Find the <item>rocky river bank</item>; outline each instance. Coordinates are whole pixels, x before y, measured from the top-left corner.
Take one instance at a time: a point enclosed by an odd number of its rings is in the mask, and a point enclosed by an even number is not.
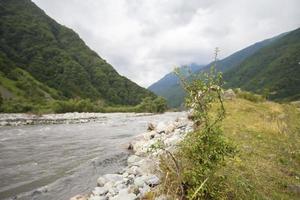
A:
[[[162,143],[165,149],[171,152],[176,149],[176,144],[182,140],[188,132],[192,131],[193,123],[186,118],[188,117],[182,117],[173,122],[168,124],[161,122],[156,125],[149,124],[149,130],[146,132],[136,137],[129,145],[128,149],[133,151],[132,155],[129,156],[127,160],[127,167],[118,173],[114,174],[106,174],[98,178],[97,185],[89,195],[76,195],[69,200],[131,200],[142,199],[149,191],[153,190],[161,183],[160,178],[161,173],[159,167],[159,156],[165,152],[161,149],[153,149],[158,143]],[[165,199],[164,195],[155,198],[161,200]]]
[[[80,123],[95,122],[100,121],[106,118],[113,115],[117,116],[123,113],[85,113],[71,112],[73,113],[53,114],[45,114],[41,115],[31,114],[16,113],[10,114],[12,113],[6,114],[0,114],[0,126],[11,126],[28,125],[51,124],[69,124]],[[132,116],[151,115],[150,113],[144,113],[140,114],[132,113],[125,113],[130,117]]]

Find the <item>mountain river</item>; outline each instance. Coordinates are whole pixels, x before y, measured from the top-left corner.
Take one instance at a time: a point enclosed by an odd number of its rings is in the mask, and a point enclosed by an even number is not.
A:
[[[96,185],[96,181],[99,176],[108,173],[115,173],[122,169],[126,164],[126,159],[130,153],[127,149],[128,144],[134,137],[146,131],[148,123],[169,122],[174,121],[177,117],[181,117],[186,114],[182,112],[172,112],[158,115],[148,115],[119,113],[105,114],[105,116],[96,121],[78,124],[27,125],[19,126],[8,126],[0,127],[0,199],[41,200],[66,200],[75,195],[89,193]]]

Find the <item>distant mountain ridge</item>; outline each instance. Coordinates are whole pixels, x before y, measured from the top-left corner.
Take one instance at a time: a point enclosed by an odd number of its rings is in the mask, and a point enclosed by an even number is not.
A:
[[[224,72],[239,65],[241,63],[247,58],[252,55],[259,50],[264,47],[267,46],[276,40],[286,35],[288,33],[283,33],[275,37],[258,42],[243,49],[238,51],[223,59],[217,61],[216,65],[218,71]],[[179,82],[177,80],[176,84],[169,84],[169,87],[163,87],[163,85],[168,85],[166,82],[168,79],[163,78],[152,85],[147,89],[149,89],[156,94],[164,97],[167,99],[169,106],[174,107],[179,107],[184,102],[184,98],[185,94]],[[198,69],[192,72],[197,73],[201,73],[201,72],[209,70],[212,65],[212,63],[202,66]],[[156,88],[160,88],[159,90]]]
[[[144,97],[155,97],[153,93],[122,76],[108,63],[89,48],[73,30],[59,24],[49,17],[30,0],[0,0],[0,7],[0,91],[4,98],[22,98],[33,101],[39,98],[44,100],[51,99],[86,98],[94,100],[102,100],[109,104],[128,105],[135,105],[141,102]]]
[[[148,89],[153,92],[157,95],[166,98],[169,107],[178,107],[184,99],[185,94],[184,90],[180,87],[180,81],[178,77],[172,72],[166,75],[161,79],[150,86],[149,85]],[[205,66],[193,63],[188,66],[188,68],[185,66],[180,67],[181,74],[182,73],[187,75],[190,73],[186,70],[189,70],[194,73],[198,71]]]

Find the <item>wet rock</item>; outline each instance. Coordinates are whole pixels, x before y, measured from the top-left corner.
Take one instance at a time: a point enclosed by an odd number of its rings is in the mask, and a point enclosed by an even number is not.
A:
[[[101,177],[100,176],[97,180],[97,186],[101,187],[105,186],[104,185],[107,181],[105,178]]]
[[[93,191],[91,192],[95,195],[99,195],[97,196],[105,195],[108,191],[109,190],[105,187],[95,187]]]
[[[135,155],[131,155],[131,157],[130,155],[127,161],[129,166],[132,165],[137,162],[141,160],[141,158],[140,157]]]

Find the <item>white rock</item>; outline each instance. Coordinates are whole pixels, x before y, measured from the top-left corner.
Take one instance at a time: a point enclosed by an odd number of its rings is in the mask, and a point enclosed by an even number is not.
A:
[[[109,190],[105,187],[95,187],[93,191],[91,192],[95,195],[99,195],[97,196],[105,195],[108,191]]]
[[[141,160],[141,158],[140,157],[135,155],[131,155],[131,157],[130,155],[127,161],[129,166],[132,165],[137,162]]]
[[[133,166],[129,168],[127,172],[130,174],[139,175],[142,173],[141,169],[137,166]]]
[[[102,196],[92,196],[88,199],[91,200],[106,200],[106,197]]]
[[[119,191],[128,187],[126,185],[122,183],[123,184],[120,184],[116,185],[116,189]]]
[[[165,131],[166,131],[167,124],[164,122],[159,122],[157,126],[156,127],[156,132],[159,133]]]
[[[129,173],[127,172],[125,172],[121,175],[125,178],[128,177]]]
[[[110,188],[114,187],[114,183],[112,182],[108,182],[104,184],[106,185],[102,186],[109,190]]]
[[[113,200],[134,200],[138,197],[136,195],[132,193],[128,193],[128,190],[126,189],[124,189],[120,191],[118,195],[117,195],[110,199]]]
[[[122,181],[123,177],[122,175],[118,174],[107,174],[102,177],[104,178],[108,181],[106,182],[113,182]]]
[[[138,187],[143,187],[145,183],[144,178],[145,177],[138,177],[134,180],[134,184]]]
[[[166,139],[165,140],[164,142],[166,146],[170,146],[174,145],[183,139],[179,136],[174,134],[175,135],[171,135],[173,136]]]
[[[103,187],[105,184],[106,182],[107,184],[107,180],[103,177],[99,177],[97,180],[97,184],[99,187]]]

